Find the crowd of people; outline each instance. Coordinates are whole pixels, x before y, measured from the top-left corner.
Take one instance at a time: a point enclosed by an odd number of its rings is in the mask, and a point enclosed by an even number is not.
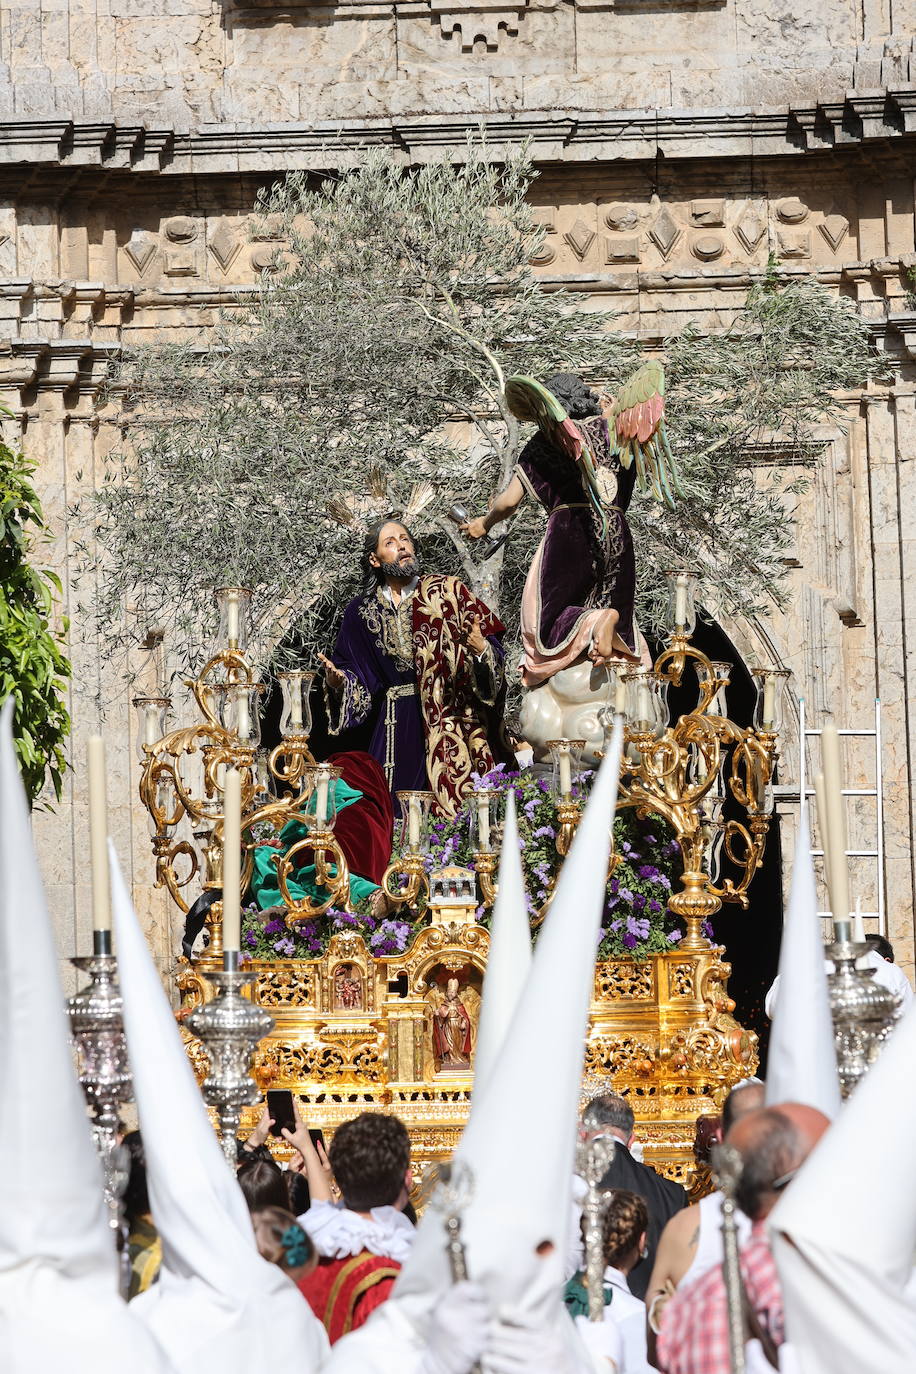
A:
[[[469,1117],[441,1191],[415,1216],[409,1134],[394,1114],[362,1111],[338,1127],[326,1152],[299,1106],[282,1132],[289,1161],[283,1168],[267,1145],[273,1121],[265,1107],[231,1170],[214,1132],[111,845],[112,917],[139,1131],[127,1135],[130,1301],[118,1292],[118,1268],[99,1162],[70,1051],[53,939],[16,766],[8,708],[0,717],[0,1100],[5,1121],[34,1121],[53,1102],[55,1129],[0,1133],[0,1341],[9,1374],[123,1374],[246,1374],[266,1359],[298,1374],[696,1374],[730,1374],[735,1333],[723,1260],[722,1198],[714,1193],[696,1203],[641,1159],[631,1104],[608,1086],[582,1108],[582,1060],[619,768],[620,727],[597,777],[533,955],[528,939],[518,847],[504,844],[477,1046],[478,1073]],[[916,1354],[916,1308],[911,1297],[916,1210],[909,1150],[916,1114],[908,1087],[916,1044],[916,1012],[910,1009],[847,1104],[839,1105],[832,1042],[797,1044],[785,1027],[802,987],[805,1006],[827,994],[822,948],[815,938],[807,969],[784,962],[773,1041],[800,1051],[730,1091],[720,1120],[700,1122],[698,1152],[723,1139],[738,1158],[741,1326],[749,1371],[779,1368],[792,1374],[909,1374]],[[576,1176],[577,1140],[613,1142],[603,1192],[601,1320],[591,1320],[582,1216],[585,1182]],[[864,1158],[869,1159],[869,1187],[855,1186]],[[793,949],[791,908],[784,947]]]

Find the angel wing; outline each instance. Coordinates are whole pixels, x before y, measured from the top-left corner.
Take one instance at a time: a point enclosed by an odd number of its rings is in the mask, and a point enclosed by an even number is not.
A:
[[[569,416],[554,394],[531,376],[515,375],[506,380],[504,394],[507,406],[515,417],[526,422],[534,422],[545,436],[560,447],[572,460],[580,465],[588,494],[604,527],[606,518],[597,479],[597,465],[582,431]]]
[[[656,499],[670,506],[674,506],[674,495],[683,496],[675,459],[668,441],[664,420],[665,400],[665,381],[663,366],[654,360],[646,363],[624,384],[611,409],[615,448],[623,466],[629,468],[635,459],[638,480],[641,490],[650,490]]]

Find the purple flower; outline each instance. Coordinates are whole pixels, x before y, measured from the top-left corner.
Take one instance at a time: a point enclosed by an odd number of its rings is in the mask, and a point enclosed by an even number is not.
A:
[[[673,839],[664,846],[664,852],[669,855],[674,856],[680,853],[680,847],[679,842],[675,839]]]
[[[641,940],[647,939],[650,931],[650,922],[645,918],[636,918],[631,916],[627,918],[627,932],[632,935]]]
[[[332,925],[335,930],[351,929],[360,925],[360,921],[358,917],[350,913],[339,911],[335,912],[329,911],[328,915],[333,917]]]
[[[273,944],[273,948],[277,953],[289,958],[294,957],[296,951],[292,940],[288,937],[277,941]]]
[[[671,882],[667,875],[661,872],[660,871],[657,880],[658,884],[667,891],[671,892]]]
[[[264,934],[269,935],[281,933],[285,927],[285,922],[278,918],[274,918],[264,926]]]
[[[637,943],[636,937],[628,932],[623,935],[623,944],[628,949],[633,949]]]
[[[525,815],[529,822],[534,820],[535,813],[540,803],[540,799],[535,796],[524,804],[523,810]]]
[[[633,892],[630,889],[621,887],[619,890],[619,899],[631,905],[633,904],[634,896]]]
[[[674,944],[678,943],[682,938],[682,932],[676,929],[669,933],[667,937],[669,943]]]
[[[638,870],[639,876],[650,881],[658,881],[660,874],[658,868],[653,865],[643,865]]]
[[[546,793],[550,791],[550,783],[547,779],[542,777],[537,782],[538,787],[541,792]]]
[[[653,899],[650,899],[647,905],[647,909],[655,915],[661,914],[663,909],[660,903]]]
[[[257,936],[251,931],[246,931],[244,935],[245,942],[251,949],[257,946]]]
[[[543,838],[556,839],[556,831],[551,825],[543,825],[534,831],[532,837],[534,839]]]
[[[610,923],[608,928],[612,931],[617,931],[621,929],[622,923],[622,918],[618,918]]]
[[[702,932],[708,939],[713,940],[715,937],[715,933],[712,925],[710,921],[702,921],[701,928]]]

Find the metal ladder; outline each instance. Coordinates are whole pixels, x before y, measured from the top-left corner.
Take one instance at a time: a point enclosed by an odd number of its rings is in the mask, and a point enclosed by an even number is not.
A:
[[[877,869],[878,910],[874,912],[862,912],[863,918],[877,919],[879,934],[886,936],[885,884],[884,877],[884,816],[881,706],[880,699],[875,699],[874,729],[843,729],[838,731],[840,736],[875,740],[875,786],[871,788],[844,788],[842,795],[846,797],[870,797],[876,800],[877,839],[875,849],[850,849],[846,851],[847,858],[876,860]],[[814,787],[807,787],[806,764],[806,741],[821,736],[821,730],[806,728],[806,704],[803,696],[799,701],[799,802],[814,796]],[[823,849],[813,849],[813,856],[823,857]],[[818,912],[823,919],[829,917],[830,912]]]

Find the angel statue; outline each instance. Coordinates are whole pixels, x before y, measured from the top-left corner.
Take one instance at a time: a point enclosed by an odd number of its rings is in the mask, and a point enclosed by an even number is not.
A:
[[[539,429],[522,450],[511,482],[493,500],[487,513],[462,525],[463,532],[476,540],[513,513],[527,493],[547,511],[547,526],[530,568],[523,593],[521,625],[524,656],[522,676],[526,688],[536,688],[561,671],[587,658],[598,664],[647,661],[648,652],[635,620],[635,563],[633,543],[625,515],[636,483],[670,505],[680,488],[664,425],[664,372],[659,362],[648,362],[625,383],[618,397],[605,403],[574,374],[557,373],[542,384],[527,375],[508,378],[504,394],[511,413],[521,420],[535,422]]]

